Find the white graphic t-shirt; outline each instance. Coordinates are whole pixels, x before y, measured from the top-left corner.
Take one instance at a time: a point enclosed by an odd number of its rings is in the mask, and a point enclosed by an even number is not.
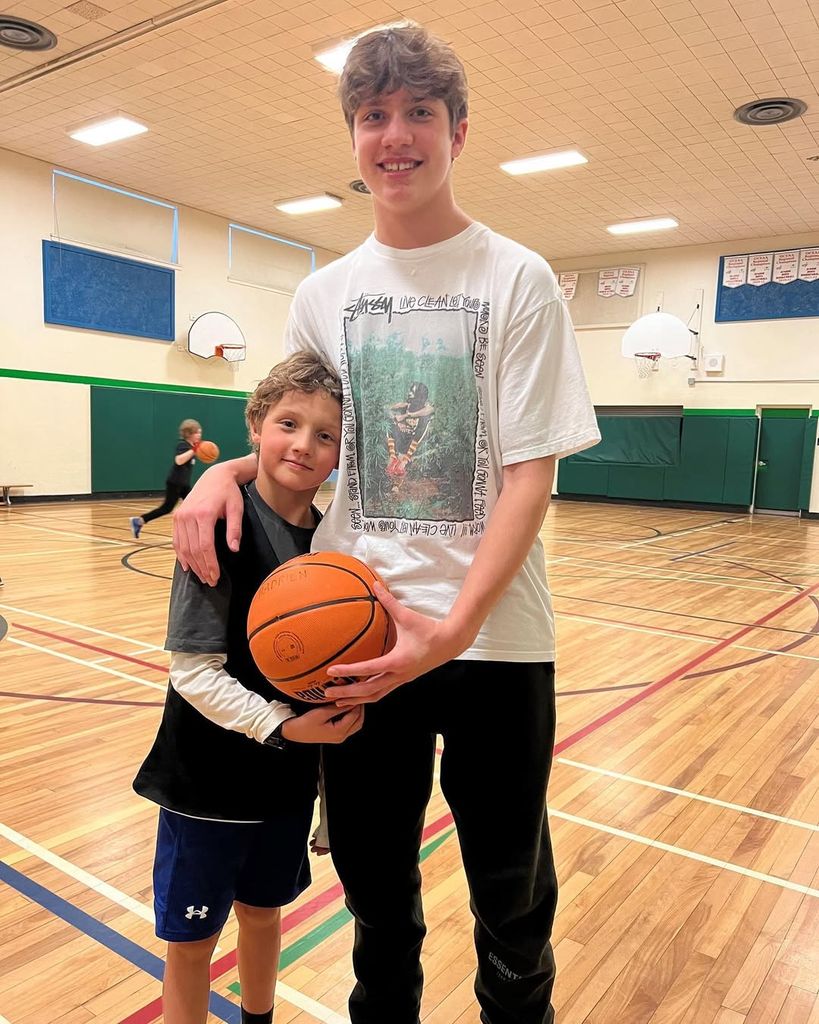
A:
[[[371,236],[362,246],[303,280],[294,297],[286,335],[287,352],[308,348],[319,352],[338,369],[344,386],[342,442],[336,496],[314,535],[313,550],[337,550],[356,555],[379,572],[397,598],[418,612],[443,619],[458,594],[499,494],[504,466],[551,455],[564,456],[594,445],[600,437],[586,386],[570,319],[554,274],[541,257],[477,222],[457,235],[433,246],[409,250],[389,248]],[[515,578],[488,617],[475,643],[461,658],[502,661],[542,661],[554,659],[554,625],[542,547],[537,540]]]

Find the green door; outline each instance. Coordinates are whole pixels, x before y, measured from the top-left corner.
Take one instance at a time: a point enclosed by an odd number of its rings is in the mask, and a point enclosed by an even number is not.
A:
[[[807,409],[762,409],[762,418],[754,504],[755,510],[798,511],[804,442],[809,413]]]

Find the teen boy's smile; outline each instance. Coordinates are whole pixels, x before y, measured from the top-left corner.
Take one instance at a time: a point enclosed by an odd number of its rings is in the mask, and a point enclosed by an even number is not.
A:
[[[470,220],[455,206],[451,183],[451,165],[463,148],[468,127],[465,119],[453,127],[446,104],[442,99],[414,96],[405,87],[394,92],[371,98],[357,109],[353,124],[353,147],[360,174],[373,195],[377,238],[386,244],[408,247],[427,245],[463,230]]]

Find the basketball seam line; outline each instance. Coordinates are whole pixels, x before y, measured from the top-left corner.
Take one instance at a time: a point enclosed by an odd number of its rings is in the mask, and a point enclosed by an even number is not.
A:
[[[276,623],[307,611],[311,611],[335,605],[362,602],[375,603],[377,599],[372,595],[363,596],[347,598],[339,598],[311,605],[303,606],[297,609],[283,613],[265,621],[254,628],[252,632],[248,634],[248,641],[252,640],[260,630],[263,630]]]
[[[372,604],[370,618],[355,637],[328,658],[307,670],[296,675],[275,680],[265,677],[275,688],[279,684],[293,682],[319,670],[336,661],[358,641],[364,636],[371,626],[375,618],[375,607],[376,599],[372,599]],[[387,628],[382,646],[382,656],[389,636],[389,621],[387,620]],[[325,688],[333,681],[329,678],[326,683],[320,683],[314,684]],[[364,598],[357,599],[343,599],[346,603],[357,600],[367,600]],[[308,609],[303,608],[290,614],[297,614]],[[338,601],[328,603],[333,604],[341,603]],[[312,607],[324,607],[322,605]]]

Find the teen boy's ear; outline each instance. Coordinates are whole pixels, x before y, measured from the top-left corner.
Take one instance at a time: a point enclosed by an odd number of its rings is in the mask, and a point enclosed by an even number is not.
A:
[[[463,150],[465,143],[469,125],[467,119],[463,119],[456,127],[453,136],[452,141],[451,158],[453,162],[460,154]]]

